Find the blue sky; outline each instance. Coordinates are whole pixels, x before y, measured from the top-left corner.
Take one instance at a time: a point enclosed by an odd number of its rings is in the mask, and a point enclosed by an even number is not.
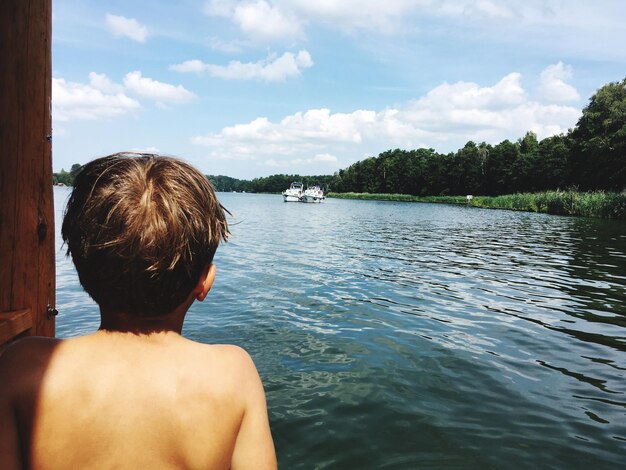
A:
[[[179,156],[198,166],[204,173],[249,178],[279,173],[329,174],[358,160],[391,148],[431,147],[440,152],[455,151],[470,140],[495,144],[505,139],[515,140],[531,129],[541,138],[573,128],[590,96],[602,85],[626,77],[626,1],[530,0],[523,2],[503,0],[222,0],[136,1],[54,0],[53,7],[53,164],[56,171],[118,151],[150,151]]]

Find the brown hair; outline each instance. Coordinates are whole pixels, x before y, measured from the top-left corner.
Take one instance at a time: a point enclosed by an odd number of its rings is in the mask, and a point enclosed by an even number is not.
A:
[[[145,154],[119,153],[92,161],[81,168],[75,179],[73,190],[68,202],[62,227],[62,236],[75,265],[82,287],[102,308],[112,312],[145,316],[162,315],[170,312],[183,303],[197,284],[203,269],[210,263],[221,240],[226,241],[229,234],[224,207],[220,204],[210,183],[204,175],[190,165],[174,158]]]

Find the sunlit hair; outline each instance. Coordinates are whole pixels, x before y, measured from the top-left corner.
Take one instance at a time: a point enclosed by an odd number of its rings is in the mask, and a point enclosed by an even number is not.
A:
[[[62,227],[62,236],[78,272],[81,285],[102,309],[117,313],[125,313],[140,316],[156,316],[169,313],[184,302],[197,284],[202,271],[212,260],[220,241],[226,241],[229,233],[225,212],[207,178],[190,165],[178,159],[147,154],[120,153],[94,160],[81,168],[74,181],[74,187],[68,202]]]

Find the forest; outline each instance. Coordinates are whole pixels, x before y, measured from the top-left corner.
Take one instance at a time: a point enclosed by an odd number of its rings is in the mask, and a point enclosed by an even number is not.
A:
[[[263,193],[278,193],[283,191],[289,187],[291,183],[295,181],[302,182],[306,187],[314,185],[318,185],[328,189],[333,186],[334,175],[305,176],[297,175],[278,174],[272,176],[256,178],[251,180],[242,180],[225,176],[217,176],[209,175],[207,176],[217,191],[227,191]]]
[[[72,186],[73,184],[74,178],[80,169],[81,165],[75,162],[72,166],[69,172],[62,168],[59,172],[53,172],[53,185],[59,185]]]

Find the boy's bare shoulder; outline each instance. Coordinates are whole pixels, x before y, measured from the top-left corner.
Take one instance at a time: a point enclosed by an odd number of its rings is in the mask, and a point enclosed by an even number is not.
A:
[[[33,353],[44,352],[55,348],[62,340],[55,338],[31,336],[22,338],[10,343],[2,353],[0,353],[0,361],[15,360],[20,360],[23,355]]]
[[[26,337],[10,344],[0,355],[0,382],[11,386],[0,387],[0,393],[4,394],[11,393],[18,393],[22,391],[21,387],[30,385],[32,379],[43,373],[55,349],[63,341],[58,339],[39,337]]]
[[[200,352],[196,357],[196,367],[206,370],[211,369],[215,369],[219,370],[219,374],[223,379],[230,377],[239,384],[243,381],[255,381],[259,380],[257,369],[249,353],[244,349],[235,345],[220,344],[210,345],[198,343],[194,343],[196,349]]]
[[[0,434],[2,438],[0,442],[0,468],[23,468],[21,463],[23,452],[20,443],[28,439],[28,436],[20,436],[20,432],[28,432],[29,427],[35,407],[33,406],[49,360],[60,341],[48,338],[28,337],[11,343],[0,355]]]
[[[254,364],[250,355],[245,349],[239,346],[227,344],[212,344],[214,345],[196,343],[210,355],[221,361],[228,363],[237,363],[240,365],[248,367],[254,367]]]

